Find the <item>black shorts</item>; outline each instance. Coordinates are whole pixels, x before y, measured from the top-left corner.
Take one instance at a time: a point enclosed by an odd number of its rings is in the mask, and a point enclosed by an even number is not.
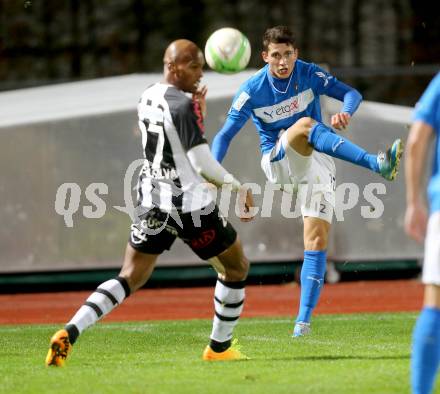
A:
[[[139,252],[150,254],[161,254],[165,249],[169,250],[174,241],[177,237],[181,238],[201,259],[207,260],[212,257],[217,256],[228,248],[235,242],[237,235],[236,231],[232,226],[220,213],[216,205],[206,207],[201,211],[186,213],[166,213],[157,208],[153,208],[142,214],[136,222],[131,225],[131,230],[129,240],[130,245]]]

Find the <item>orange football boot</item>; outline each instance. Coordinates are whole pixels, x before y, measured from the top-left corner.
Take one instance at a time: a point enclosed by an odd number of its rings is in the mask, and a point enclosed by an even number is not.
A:
[[[217,352],[213,351],[209,345],[205,349],[201,358],[205,361],[231,361],[246,360],[250,359],[240,351],[240,347],[238,344],[238,340],[234,339],[231,346],[226,350],[222,352]]]
[[[72,346],[70,342],[67,330],[63,329],[56,332],[52,337],[50,343],[50,348],[46,357],[45,362],[46,366],[55,366],[60,367],[64,366],[65,361],[67,357],[72,350]]]

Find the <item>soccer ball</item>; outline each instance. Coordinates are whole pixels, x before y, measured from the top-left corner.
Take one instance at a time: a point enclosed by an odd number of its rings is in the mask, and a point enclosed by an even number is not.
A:
[[[206,61],[210,68],[217,72],[227,74],[236,73],[245,69],[249,61],[251,53],[251,49],[249,41],[245,35],[238,30],[233,28],[222,28],[211,34],[205,45],[205,55]]]

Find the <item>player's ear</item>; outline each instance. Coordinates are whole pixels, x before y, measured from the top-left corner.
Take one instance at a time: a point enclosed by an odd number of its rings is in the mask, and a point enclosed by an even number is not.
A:
[[[267,51],[262,51],[261,56],[262,54],[262,58],[264,62],[268,63],[269,59],[269,56]]]

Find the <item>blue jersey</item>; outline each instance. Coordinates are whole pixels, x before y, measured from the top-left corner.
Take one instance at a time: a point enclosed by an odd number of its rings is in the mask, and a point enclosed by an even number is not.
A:
[[[310,117],[318,121],[322,121],[319,95],[327,95],[345,102],[342,111],[353,115],[363,97],[357,91],[344,84],[315,64],[302,61],[298,59],[289,78],[283,79],[278,79],[271,74],[268,65],[259,70],[256,74],[243,83],[234,98],[225,124],[214,139],[212,149],[217,160],[222,161],[231,140],[251,116],[259,134],[262,154],[269,152],[276,143],[280,131],[288,128],[302,117]]]
[[[413,121],[422,121],[432,126],[435,136],[435,148],[432,174],[428,186],[428,196],[431,214],[433,212],[440,211],[440,143],[439,139],[440,127],[440,73],[435,77],[431,82],[420,99],[416,106],[413,117]]]

